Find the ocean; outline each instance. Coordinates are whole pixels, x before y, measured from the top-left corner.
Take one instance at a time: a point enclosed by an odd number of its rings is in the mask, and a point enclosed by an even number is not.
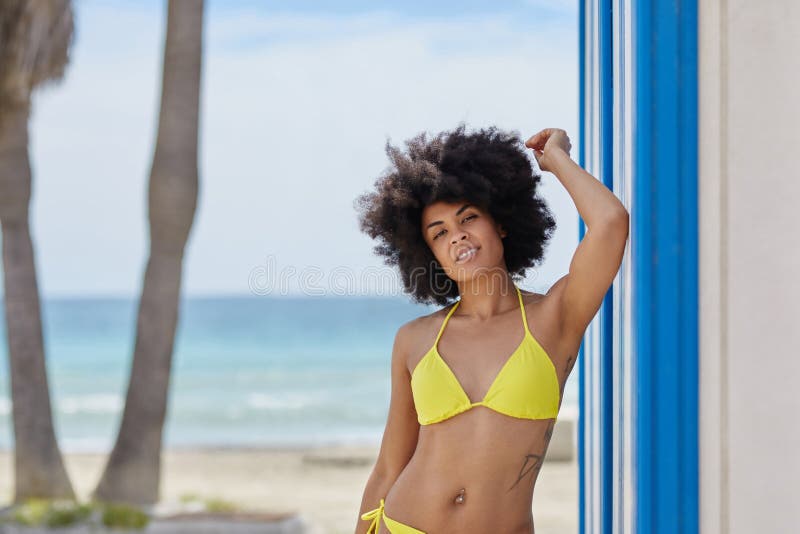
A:
[[[164,442],[165,447],[259,447],[379,443],[385,425],[390,396],[390,358],[394,336],[400,324],[436,309],[396,297],[190,297],[182,299],[175,348]],[[42,304],[48,375],[56,434],[63,452],[105,452],[112,448],[122,413],[135,334],[137,300],[126,298],[45,299]],[[8,359],[4,317],[0,326],[0,450],[13,448]],[[577,373],[573,372],[565,390],[562,408],[577,406]]]

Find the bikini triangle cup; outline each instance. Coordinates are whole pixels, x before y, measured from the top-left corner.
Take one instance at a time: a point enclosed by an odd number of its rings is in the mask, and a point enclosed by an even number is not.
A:
[[[419,424],[426,425],[443,421],[478,406],[484,406],[494,411],[513,417],[527,419],[548,419],[557,417],[560,401],[560,388],[556,370],[550,357],[529,331],[521,291],[515,286],[519,299],[522,318],[525,332],[522,341],[506,360],[481,401],[471,402],[454,373],[438,351],[438,344],[448,321],[460,302],[456,302],[445,317],[433,345],[413,369],[411,376],[411,387]]]

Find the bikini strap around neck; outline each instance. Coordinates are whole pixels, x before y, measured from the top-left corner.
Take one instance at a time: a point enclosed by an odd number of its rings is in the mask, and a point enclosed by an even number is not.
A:
[[[519,298],[521,314],[522,314],[522,318],[525,330],[529,333],[529,327],[528,327],[526,315],[522,297],[521,292],[517,286],[515,284],[515,288],[517,292]]]
[[[442,323],[435,341],[434,346],[436,346],[441,336],[450,317],[458,306],[461,300],[457,300],[448,313]]]

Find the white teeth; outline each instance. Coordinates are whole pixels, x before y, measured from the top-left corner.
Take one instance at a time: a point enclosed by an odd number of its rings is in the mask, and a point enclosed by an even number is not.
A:
[[[476,252],[476,248],[472,248],[467,250],[466,250],[459,254],[457,260],[458,261],[460,262],[471,256]]]

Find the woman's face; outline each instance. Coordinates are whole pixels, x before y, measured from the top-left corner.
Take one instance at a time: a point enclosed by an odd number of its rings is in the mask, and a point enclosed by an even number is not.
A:
[[[501,274],[506,271],[502,238],[506,235],[505,230],[493,220],[490,214],[471,204],[467,201],[451,202],[438,201],[427,206],[422,211],[422,231],[425,240],[447,275],[455,281],[471,280],[478,272],[489,273],[494,269],[500,269]]]

